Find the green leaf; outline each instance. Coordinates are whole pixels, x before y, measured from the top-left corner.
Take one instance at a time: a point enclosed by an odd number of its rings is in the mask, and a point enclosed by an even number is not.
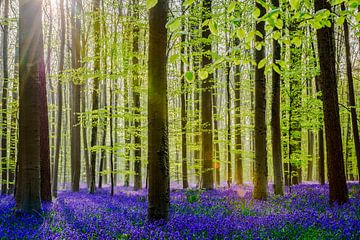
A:
[[[275,25],[278,29],[282,29],[283,27],[283,21],[280,19],[276,19],[275,24]]]
[[[345,21],[345,17],[343,16],[339,17],[338,17],[336,21],[336,25],[339,26],[343,25]]]
[[[265,65],[267,62],[267,58],[265,58],[261,60],[258,65],[258,69],[262,69]]]
[[[209,22],[209,28],[212,34],[214,35],[218,35],[218,30],[216,22],[212,21],[214,20],[212,18]]]
[[[273,34],[273,39],[277,40],[280,39],[281,35],[280,31],[275,31]]]
[[[346,1],[347,0],[333,0],[331,3],[333,6],[338,5]]]
[[[203,80],[207,78],[208,76],[208,72],[204,69],[200,69],[198,73],[201,80]]]
[[[191,71],[187,71],[185,74],[185,78],[188,82],[192,82],[195,78],[194,73]]]
[[[236,2],[231,2],[227,10],[228,13],[232,13],[235,9],[236,5]]]
[[[194,3],[196,1],[194,0],[186,0],[183,4],[183,6],[187,7],[188,6]]]
[[[261,50],[263,45],[262,46],[262,42],[257,42],[255,43],[255,47],[259,52]]]
[[[170,63],[175,63],[179,57],[179,54],[175,54],[171,56],[169,60]]]
[[[244,38],[246,34],[244,30],[242,28],[238,28],[236,32],[237,37],[240,39]]]
[[[146,0],[146,6],[147,10],[149,10],[155,6],[158,2],[158,0]]]
[[[253,17],[257,19],[260,15],[261,13],[259,8],[256,8],[253,12],[253,14],[252,12]]]
[[[297,37],[293,38],[291,42],[297,47],[300,47],[302,42],[301,38],[300,37]]]
[[[281,75],[281,71],[278,65],[277,64],[273,64],[272,66],[274,71],[280,75]]]
[[[300,0],[289,0],[291,8],[294,10],[298,10],[300,7]]]
[[[173,32],[179,29],[179,28],[181,24],[181,18],[176,18],[174,19],[169,22],[168,23],[166,27],[172,32]]]

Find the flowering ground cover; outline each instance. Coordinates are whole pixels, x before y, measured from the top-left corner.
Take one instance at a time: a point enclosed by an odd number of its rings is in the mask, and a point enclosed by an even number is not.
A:
[[[15,202],[11,197],[0,197],[0,239],[360,239],[360,186],[355,184],[349,184],[350,194],[350,201],[346,205],[329,207],[328,202],[328,187],[314,184],[305,184],[293,187],[284,197],[278,197],[271,194],[267,202],[255,201],[251,199],[251,186],[209,191],[189,190],[172,190],[171,199],[170,219],[168,223],[151,224],[146,221],[147,198],[145,190],[137,192],[124,188],[117,188],[115,196],[110,198],[108,189],[98,190],[96,194],[90,195],[84,190],[78,193],[63,191],[53,203],[44,205],[44,211],[34,215],[26,215],[16,216],[14,212]]]

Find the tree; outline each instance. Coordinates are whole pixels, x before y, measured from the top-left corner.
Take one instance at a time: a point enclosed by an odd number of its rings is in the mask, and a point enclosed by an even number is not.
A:
[[[206,78],[202,80],[201,85],[202,92],[201,93],[201,109],[202,139],[201,151],[202,157],[202,171],[201,178],[202,188],[209,189],[213,189],[214,185],[213,176],[213,137],[212,130],[213,126],[212,111],[212,96],[213,78],[213,74],[209,74]],[[203,0],[202,13],[202,58],[201,63],[203,68],[207,68],[212,63],[211,50],[211,40],[209,39],[211,31],[208,25],[203,23],[207,22],[211,18],[212,2],[211,0]]]
[[[187,122],[187,89],[187,84],[185,80],[185,71],[186,71],[184,62],[182,60],[180,63],[181,85],[181,131],[182,135],[181,138],[182,172],[182,184],[184,189],[188,188],[188,180],[187,167],[188,163],[187,154],[187,136],[186,132]],[[185,55],[185,51],[186,37],[185,33],[182,33],[181,36],[181,55]],[[184,32],[185,30],[185,22],[183,19],[182,24],[182,31]],[[184,7],[182,4],[182,13],[184,16],[185,12]]]
[[[61,30],[60,37],[61,41],[60,45],[59,68],[58,89],[57,87],[58,107],[57,121],[56,138],[55,155],[53,171],[53,176],[52,195],[57,198],[58,172],[59,166],[60,152],[62,132],[62,121],[63,101],[62,84],[61,80],[62,80],[61,74],[63,73],[64,67],[65,42],[65,33],[66,35],[65,22],[64,0],[60,0],[60,22]]]
[[[93,30],[95,46],[94,47],[94,70],[95,76],[93,80],[93,84],[94,84],[93,88],[92,99],[92,109],[93,113],[92,120],[91,145],[92,150],[91,153],[91,157],[90,161],[91,165],[91,177],[90,188],[89,193],[95,193],[96,187],[95,173],[96,163],[96,156],[97,152],[93,149],[97,143],[98,121],[99,116],[97,111],[99,108],[99,85],[100,77],[99,79],[100,69],[100,0],[93,0]]]
[[[133,67],[133,82],[132,80],[133,88],[133,93],[134,115],[135,115],[134,124],[135,128],[134,139],[135,148],[134,153],[135,160],[134,167],[135,174],[134,179],[134,190],[138,190],[142,188],[142,172],[141,149],[141,113],[140,106],[141,108],[140,101],[140,90],[141,84],[140,86],[139,69],[139,56],[140,52],[139,47],[139,34],[140,30],[138,25],[136,22],[133,27],[132,51],[133,53],[132,61]],[[139,20],[139,4],[137,0],[133,0],[134,10],[134,16],[135,20]]]
[[[346,184],[343,157],[343,149],[342,144],[340,122],[338,100],[335,61],[334,30],[334,25],[333,20],[330,20],[331,26],[324,26],[317,30],[317,39],[320,68],[320,85],[323,97],[323,106],[325,129],[327,160],[328,177],[330,194],[330,203],[336,202],[340,205],[348,201],[348,192]],[[331,11],[331,4],[326,0],[315,0],[314,4],[315,8],[315,11],[326,10]]]
[[[7,155],[7,135],[8,137],[7,130],[7,107],[9,74],[8,59],[8,51],[9,43],[8,45],[9,35],[9,24],[6,22],[3,27],[3,79],[2,102],[2,123],[1,146],[1,163],[2,173],[1,194],[3,195],[7,193],[8,169],[9,167]],[[8,22],[9,15],[9,0],[4,0],[4,18]]]
[[[360,143],[357,114],[356,109],[353,78],[352,67],[351,59],[350,46],[350,37],[348,23],[345,17],[345,20],[343,24],[345,41],[346,63],[346,69],[348,81],[348,99],[351,115],[351,119],[353,134],[357,163],[358,173],[360,173]],[[341,9],[342,11],[346,11],[345,5],[344,2],[341,5]],[[360,181],[360,176],[359,178],[359,183]]]
[[[41,206],[40,195],[40,182],[41,142],[41,96],[41,78],[45,78],[45,66],[43,57],[42,22],[42,1],[38,0],[32,1],[20,0],[19,15],[19,56],[20,60],[19,67],[20,90],[19,95],[19,138],[18,167],[16,189],[16,208],[20,211],[31,212],[40,210]]]
[[[257,34],[255,40],[256,44],[261,44],[261,50],[255,49],[255,60],[256,64],[255,75],[255,154],[254,189],[253,195],[254,199],[266,200],[267,196],[267,170],[266,127],[265,112],[266,114],[266,81],[264,72],[264,68],[259,67],[259,62],[265,58],[265,49],[263,37],[259,36],[260,34]],[[255,29],[261,33],[262,36],[265,36],[265,22],[260,20],[262,16],[266,13],[266,9],[257,0],[254,6],[260,10],[260,14],[259,19],[256,20],[256,24]]]
[[[280,107],[280,98],[281,90],[280,92],[281,82],[281,78],[279,73],[273,68],[272,73],[272,92],[271,119],[272,141],[273,171],[274,177],[274,193],[278,195],[284,195],[283,178],[282,158],[281,141],[281,135],[280,114],[281,116]],[[278,40],[273,39],[273,64],[279,65],[277,62],[281,60],[281,46]],[[272,0],[272,3],[275,8],[279,8],[279,0]]]
[[[81,65],[80,53],[81,49],[80,38],[81,23],[80,18],[81,0],[71,0],[71,35],[72,67],[74,71],[74,78],[72,82],[72,89],[71,112],[71,117],[70,121],[71,127],[71,187],[72,191],[79,191],[80,175],[81,164],[80,133],[80,124],[79,120],[80,110],[80,83],[77,71],[80,69]]]
[[[168,140],[168,114],[167,91],[166,51],[167,47],[167,32],[166,28],[168,9],[168,0],[158,0],[156,5],[150,9],[149,20],[148,77],[148,162],[149,166],[148,219],[151,221],[169,218],[168,214],[170,202],[170,186],[169,163]]]

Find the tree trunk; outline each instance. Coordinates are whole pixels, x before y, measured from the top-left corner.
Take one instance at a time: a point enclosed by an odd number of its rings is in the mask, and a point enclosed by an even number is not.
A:
[[[230,188],[232,183],[232,168],[231,149],[231,102],[230,83],[230,65],[227,61],[226,66],[226,92],[227,98],[226,96],[227,105],[226,109],[227,115],[227,167],[227,174],[228,174],[227,178],[227,182],[228,188]]]
[[[358,125],[355,99],[354,86],[352,71],[351,57],[350,48],[350,37],[348,23],[345,17],[345,20],[343,24],[344,30],[345,41],[346,61],[346,66],[348,82],[348,98],[349,106],[351,113],[352,126],[354,143],[355,147],[355,151],[356,155],[357,163],[358,174],[360,174],[360,142]],[[342,11],[346,11],[345,5],[343,2],[341,5],[341,9]],[[360,182],[360,176],[359,178],[359,184]]]
[[[80,123],[79,119],[80,115],[80,83],[76,72],[81,66],[80,53],[81,49],[80,42],[80,34],[81,24],[80,20],[81,0],[72,0],[71,9],[71,22],[72,44],[71,51],[72,49],[72,67],[75,71],[75,75],[72,84],[71,116],[70,120],[71,128],[71,189],[75,192],[79,191],[80,185],[81,154],[80,143]]]
[[[8,190],[7,186],[8,182],[8,170],[9,168],[7,154],[7,149],[8,145],[7,140],[8,133],[7,114],[7,110],[8,88],[9,77],[8,58],[8,51],[9,43],[8,45],[9,35],[9,27],[8,23],[9,15],[9,0],[4,0],[4,18],[6,22],[3,27],[3,78],[2,103],[1,109],[2,111],[2,118],[1,151],[1,171],[2,173],[1,192],[2,195],[6,194]]]
[[[133,88],[133,95],[134,113],[135,117],[134,122],[135,127],[134,140],[135,147],[134,154],[135,159],[134,168],[135,173],[134,180],[134,190],[138,190],[142,188],[142,168],[141,151],[142,147],[141,140],[141,116],[140,93],[140,87],[141,87],[138,68],[140,67],[139,64],[139,34],[140,30],[138,25],[134,23],[133,34],[133,43],[132,50],[134,55],[132,59],[133,69],[133,82],[132,80]],[[134,15],[135,19],[139,20],[139,4],[137,0],[134,0]]]
[[[335,61],[334,30],[334,25],[331,19],[331,27],[324,27],[317,30],[318,47],[320,66],[320,85],[323,96],[323,106],[325,129],[327,157],[328,175],[330,194],[330,203],[336,202],[340,205],[348,201],[348,193],[345,176],[343,157],[343,148],[342,144],[340,122],[338,101],[336,76]],[[315,0],[315,10],[317,11],[325,9],[331,12],[331,4],[325,0]]]
[[[254,199],[265,200],[267,199],[268,190],[267,185],[267,152],[266,145],[267,147],[266,134],[266,121],[265,117],[266,113],[266,81],[264,72],[264,68],[259,68],[258,66],[261,60],[265,58],[265,46],[262,46],[260,50],[255,50],[255,60],[256,64],[255,75],[255,159],[254,188],[253,197]],[[265,37],[265,25],[264,21],[256,21],[256,31],[259,31]],[[256,2],[255,5],[260,11],[260,15],[259,19],[266,13],[265,9],[260,3]],[[256,35],[255,41],[258,43],[264,43],[263,37]]]
[[[58,175],[59,163],[61,143],[62,131],[62,120],[63,104],[62,81],[61,74],[63,73],[64,67],[65,42],[65,33],[66,35],[65,22],[64,0],[60,0],[60,22],[61,30],[60,37],[61,41],[60,46],[59,71],[60,76],[58,79],[58,88],[57,90],[58,104],[57,125],[56,134],[55,159],[54,161],[53,176],[52,195],[57,198],[58,182]]]
[[[242,149],[242,141],[241,136],[242,138],[241,121],[241,84],[240,67],[238,64],[235,68],[235,74],[234,78],[235,84],[235,91],[234,89],[235,97],[234,101],[235,113],[235,176],[236,184],[238,185],[242,185],[243,183],[243,170]]]
[[[148,219],[151,221],[163,219],[167,220],[169,215],[170,195],[169,155],[168,146],[168,114],[167,91],[166,51],[167,47],[167,31],[166,27],[168,8],[168,0],[158,0],[156,5],[150,9],[149,20],[149,30],[148,83],[148,157],[149,171],[148,212]]]
[[[214,155],[215,155],[214,160],[215,160],[214,163],[215,177],[216,185],[218,188],[220,185],[220,151],[219,140],[218,125],[219,125],[217,109],[218,108],[217,103],[217,90],[215,87],[213,90],[213,105],[214,125],[214,148],[215,146]],[[218,78],[217,76],[216,79]]]
[[[272,72],[272,92],[271,115],[272,144],[273,167],[274,181],[274,194],[279,195],[284,195],[284,188],[282,156],[281,141],[281,112],[280,108],[281,86],[281,75],[273,69]],[[277,40],[273,39],[273,63],[280,67],[278,62],[281,60],[281,45]],[[279,0],[272,0],[272,3],[276,9],[279,7]]]
[[[91,177],[90,188],[89,192],[93,194],[96,189],[95,171],[96,165],[96,158],[97,152],[93,149],[97,144],[97,138],[99,117],[100,117],[98,112],[99,106],[99,84],[100,78],[99,80],[100,70],[100,34],[100,0],[93,0],[93,11],[94,15],[93,16],[94,40],[95,44],[94,49],[94,72],[95,76],[93,80],[93,84],[92,105],[93,103],[92,109],[93,113],[92,114],[92,121],[91,144],[91,161],[90,159],[91,167]]]
[[[209,190],[214,188],[213,173],[213,137],[212,130],[213,126],[212,111],[212,98],[213,76],[210,72],[208,78],[201,80],[201,87],[202,91],[201,96],[201,113],[202,135],[201,133],[202,141],[201,147],[202,161],[202,171],[201,178],[202,187]],[[209,37],[211,33],[210,29],[208,25],[203,24],[202,31],[203,46],[202,49],[202,67],[206,68],[212,63],[211,50],[211,43]],[[202,22],[208,21],[211,17],[212,7],[212,0],[204,0],[202,8]]]
[[[32,212],[38,212],[41,208],[40,190],[41,180],[40,174],[41,146],[41,126],[40,128],[41,120],[41,78],[45,77],[44,61],[43,57],[42,24],[42,1],[34,1],[20,0],[19,9],[19,56],[20,60],[19,73],[20,84],[19,105],[19,133],[18,172],[16,192],[16,207],[19,211]]]

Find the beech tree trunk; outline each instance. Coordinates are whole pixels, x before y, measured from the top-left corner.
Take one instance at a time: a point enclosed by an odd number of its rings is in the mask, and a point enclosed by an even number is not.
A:
[[[7,140],[8,133],[7,114],[7,110],[8,88],[9,77],[8,58],[8,51],[9,43],[8,45],[9,35],[9,27],[8,23],[9,13],[9,0],[4,0],[4,18],[6,22],[3,26],[3,46],[2,44],[3,50],[3,78],[2,101],[1,100],[2,105],[1,107],[2,113],[2,118],[1,151],[1,171],[2,173],[1,192],[2,195],[6,194],[8,190],[8,171],[9,167],[7,155],[7,149],[8,145]]]
[[[351,115],[351,119],[353,134],[354,143],[357,162],[358,175],[360,175],[360,143],[357,114],[356,109],[355,97],[354,88],[354,84],[352,70],[350,43],[350,37],[348,23],[345,17],[345,20],[343,24],[344,30],[345,43],[346,61],[346,69],[348,81],[348,99]],[[341,10],[344,11],[346,10],[345,5],[343,2],[341,5]],[[359,178],[359,184],[360,182],[360,176]]]
[[[326,142],[328,175],[330,194],[330,203],[337,202],[338,204],[342,204],[348,201],[348,188],[347,190],[343,158],[343,148],[342,144],[340,122],[338,100],[336,75],[335,60],[334,31],[334,25],[331,19],[331,26],[322,28],[317,30],[317,34],[320,68],[320,85],[323,97],[323,106],[325,129]],[[315,10],[318,11],[325,9],[331,11],[331,4],[325,0],[315,0]]]
[[[212,130],[213,126],[212,111],[212,96],[213,78],[213,74],[209,73],[208,78],[201,80],[201,122],[202,126],[201,133],[202,141],[201,147],[202,160],[201,183],[201,187],[209,190],[214,188],[213,171],[213,137]],[[209,37],[211,33],[210,29],[208,25],[203,24],[202,31],[203,46],[202,49],[202,67],[205,68],[212,64],[211,49],[211,43]],[[212,0],[204,0],[202,8],[202,21],[203,23],[211,18],[212,6]]]
[[[80,88],[79,76],[75,75],[72,84],[72,91],[70,123],[71,125],[71,189],[75,192],[79,191],[80,185],[81,154],[80,143],[80,123],[79,119],[80,115]],[[71,35],[72,67],[75,73],[81,66],[80,52],[81,50],[80,37],[81,23],[80,18],[81,4],[81,0],[71,0]]]
[[[19,101],[19,141],[18,164],[16,195],[16,208],[20,211],[30,212],[39,211],[41,207],[40,189],[41,183],[40,169],[41,155],[41,97],[41,78],[45,78],[45,66],[43,57],[42,22],[42,0],[29,1],[25,0],[20,0],[19,9],[19,56],[20,60],[19,73],[20,84]]]
[[[264,68],[259,68],[258,66],[261,60],[265,58],[265,46],[262,46],[260,50],[255,49],[255,62],[257,63],[255,71],[255,158],[254,181],[254,188],[253,197],[254,199],[265,200],[267,199],[268,189],[267,174],[267,152],[266,145],[267,147],[266,134],[266,122],[265,118],[266,112],[266,81],[264,72]],[[257,20],[256,25],[256,31],[259,31],[265,37],[265,25],[264,21]],[[255,5],[260,10],[260,14],[259,19],[266,13],[265,9],[260,3],[256,2]],[[263,43],[264,39],[256,34],[255,42]]]
[[[281,112],[280,108],[281,86],[281,76],[273,68],[272,73],[272,92],[271,119],[272,141],[272,149],[273,163],[274,185],[274,194],[279,195],[283,195],[284,193],[283,164],[282,161],[281,136]],[[280,67],[278,63],[281,59],[281,45],[277,40],[273,39],[273,63]],[[272,0],[272,3],[276,8],[279,7],[279,0]]]
[[[149,20],[149,30],[148,83],[148,161],[149,171],[148,210],[148,219],[151,221],[163,219],[167,220],[169,215],[170,195],[169,155],[168,142],[168,113],[167,90],[166,52],[167,46],[167,31],[166,27],[168,8],[168,0],[158,0],[156,5],[150,9]]]

